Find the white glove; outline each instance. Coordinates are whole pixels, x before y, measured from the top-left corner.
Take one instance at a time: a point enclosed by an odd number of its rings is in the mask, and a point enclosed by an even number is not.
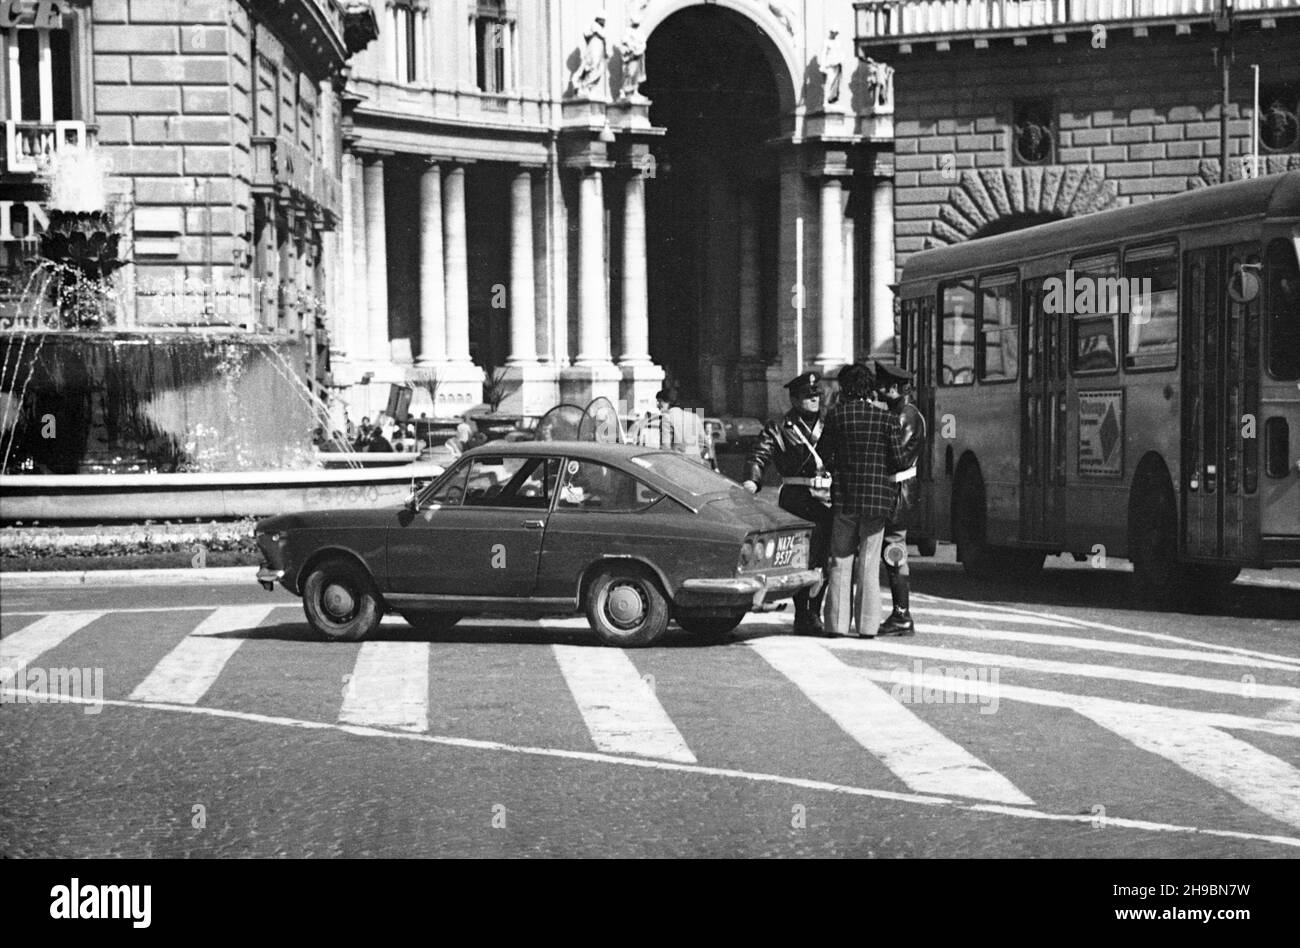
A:
[[[753,480],[745,480],[742,486],[748,491],[753,494],[757,493],[759,489],[759,485]]]

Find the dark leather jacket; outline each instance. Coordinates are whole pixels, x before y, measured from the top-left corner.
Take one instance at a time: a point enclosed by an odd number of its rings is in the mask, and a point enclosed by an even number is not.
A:
[[[812,428],[804,423],[798,410],[792,409],[780,418],[772,420],[765,426],[755,447],[747,459],[744,478],[761,485],[764,469],[773,462],[782,477],[812,477],[818,473],[818,464],[812,454],[795,433],[796,429],[808,443],[816,447],[825,415],[821,414]]]
[[[888,406],[898,416],[904,439],[903,450],[905,469],[915,467],[918,462],[926,440],[926,425],[924,417],[908,396],[904,397]],[[919,496],[919,471],[918,474],[898,484],[898,497],[891,520],[896,523],[905,521],[907,511],[917,504]]]

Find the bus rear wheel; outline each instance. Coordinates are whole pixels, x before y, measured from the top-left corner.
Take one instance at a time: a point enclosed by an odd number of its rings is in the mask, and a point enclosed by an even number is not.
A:
[[[1171,603],[1188,585],[1190,571],[1177,560],[1177,514],[1169,492],[1157,486],[1149,486],[1138,493],[1133,502],[1130,529],[1130,558],[1132,563],[1134,591],[1140,599],[1156,603]]]
[[[987,580],[1000,578],[1004,575],[997,561],[996,550],[987,543],[986,532],[986,511],[984,483],[977,468],[963,473],[954,493],[952,521],[958,559],[962,564],[967,574],[976,579]]]

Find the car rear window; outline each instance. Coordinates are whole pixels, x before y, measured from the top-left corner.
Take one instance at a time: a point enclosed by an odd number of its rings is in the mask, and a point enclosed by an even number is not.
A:
[[[736,483],[717,473],[709,468],[678,453],[663,452],[639,455],[631,459],[633,463],[670,481],[690,494],[697,496],[721,492],[740,487]]]

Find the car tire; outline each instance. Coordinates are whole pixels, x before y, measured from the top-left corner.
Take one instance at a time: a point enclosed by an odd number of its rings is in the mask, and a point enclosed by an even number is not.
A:
[[[925,557],[934,557],[937,551],[937,539],[930,537],[920,537],[915,541],[917,549],[919,555]]]
[[[681,628],[695,635],[707,638],[714,638],[722,636],[734,630],[746,616],[746,611],[726,616],[704,616],[679,613],[675,616],[675,620]]]
[[[986,536],[986,507],[984,483],[977,467],[964,472],[954,493],[952,521],[958,559],[962,564],[967,575],[980,580],[991,580],[1005,577],[1004,563],[999,564],[996,549],[988,544]]]
[[[648,646],[660,638],[666,629],[669,619],[669,605],[657,581],[647,569],[628,566],[603,569],[589,584],[585,600],[585,609],[589,624],[606,644],[624,648]]]
[[[383,602],[366,572],[354,561],[338,556],[321,561],[314,567],[303,585],[303,605],[309,624],[323,638],[336,641],[359,641],[370,634],[378,627],[383,615]]]
[[[1193,564],[1186,567],[1187,572],[1194,586],[1202,588],[1210,588],[1216,592],[1220,592],[1235,581],[1241,572],[1242,567],[1233,565],[1217,565]]]
[[[403,619],[415,630],[422,635],[439,636],[447,634],[465,616],[460,613],[425,611],[406,611],[401,613]]]
[[[1189,589],[1190,572],[1177,558],[1178,530],[1176,509],[1170,490],[1154,484],[1147,484],[1133,500],[1129,543],[1133,590],[1139,601],[1156,605],[1172,605]]]

